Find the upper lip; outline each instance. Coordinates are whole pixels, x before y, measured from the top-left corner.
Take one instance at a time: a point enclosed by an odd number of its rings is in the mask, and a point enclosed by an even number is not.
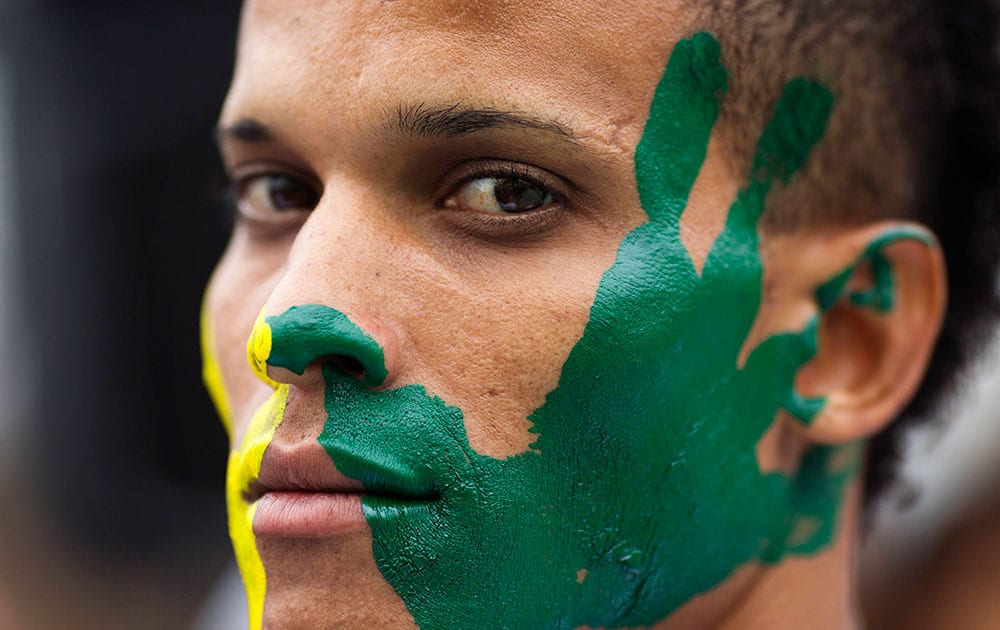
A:
[[[295,446],[286,446],[271,442],[266,450],[262,460],[259,474],[255,480],[250,483],[243,496],[249,502],[253,502],[268,492],[279,491],[301,491],[359,493],[362,489],[361,483],[344,475],[335,469],[330,458],[319,444],[307,444]]]
[[[337,471],[328,452],[317,442],[288,446],[272,442],[266,449],[257,478],[250,482],[243,495],[247,502],[252,503],[268,493],[286,491],[358,494],[373,495],[413,500],[425,500],[437,498],[438,494],[431,489],[414,488],[412,483],[402,478],[397,478],[383,467],[372,463],[370,467],[372,481],[366,486],[360,481]]]

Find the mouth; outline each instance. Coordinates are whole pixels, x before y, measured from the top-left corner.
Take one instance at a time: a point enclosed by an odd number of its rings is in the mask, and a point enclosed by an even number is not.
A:
[[[362,500],[377,502],[381,508],[405,510],[423,507],[441,497],[432,489],[415,485],[413,477],[391,467],[380,466],[373,463],[366,467],[371,473],[365,476],[366,483],[346,476],[337,470],[327,452],[317,443],[289,446],[272,443],[265,452],[258,477],[249,483],[242,496],[245,501],[254,507],[253,530],[257,537],[320,538],[337,536],[367,527]]]

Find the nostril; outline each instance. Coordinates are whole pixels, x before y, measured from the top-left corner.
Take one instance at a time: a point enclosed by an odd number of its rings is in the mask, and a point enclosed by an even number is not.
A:
[[[267,367],[284,367],[300,377],[311,364],[323,370],[335,370],[353,379],[358,379],[365,387],[374,388],[383,384],[387,377],[384,354],[378,342],[339,311],[322,305],[313,304],[291,307],[281,315],[268,317],[266,321],[272,332],[270,352],[266,357]]]
[[[336,370],[345,375],[359,380],[364,381],[366,377],[366,371],[361,362],[354,358],[346,355],[329,355],[320,359],[320,362],[331,366]]]

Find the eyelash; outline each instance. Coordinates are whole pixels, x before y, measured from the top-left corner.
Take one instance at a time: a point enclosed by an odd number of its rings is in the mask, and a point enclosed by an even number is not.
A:
[[[238,169],[230,174],[226,194],[230,210],[236,221],[245,221],[255,224],[286,224],[291,221],[300,222],[303,214],[312,210],[322,194],[322,187],[316,184],[313,179],[294,169],[278,164],[273,165],[263,164],[252,169],[242,170]],[[254,185],[260,183],[273,183],[278,178],[283,178],[299,187],[298,193],[305,192],[314,198],[308,203],[281,209],[266,210],[257,208],[249,199]],[[263,192],[274,195],[276,192],[273,188]]]
[[[440,189],[448,191],[438,197],[435,207],[448,213],[455,227],[463,232],[488,238],[520,237],[539,233],[553,225],[565,203],[560,184],[550,181],[554,179],[535,168],[513,162],[489,161],[475,161],[451,170],[454,174]],[[259,229],[276,230],[301,223],[304,215],[311,211],[322,195],[322,188],[300,172],[282,165],[268,165],[264,164],[241,173],[238,169],[231,174],[227,194],[230,211],[237,222],[244,221]],[[523,211],[501,212],[478,211],[460,206],[455,200],[465,187],[481,179],[514,180],[543,191],[546,195],[543,205]],[[277,178],[283,178],[299,187],[298,193],[307,192],[313,196],[311,203],[285,208],[262,209],[249,200],[254,185],[260,184],[269,187],[257,193],[272,195],[277,192],[271,187]],[[271,206],[275,205],[272,197],[263,203]]]
[[[470,163],[466,166],[453,169],[454,175],[445,180],[443,187],[447,192],[439,197],[438,208],[447,212],[460,231],[487,238],[514,238],[538,234],[551,227],[562,214],[560,210],[566,206],[565,185],[539,169],[519,163],[487,160]],[[517,180],[539,188],[552,198],[540,207],[522,212],[500,213],[470,211],[466,209],[450,207],[448,202],[458,196],[464,187],[479,179]]]
[[[548,178],[538,173],[537,170],[522,164],[514,163],[475,163],[471,165],[471,172],[462,178],[464,183],[480,178],[507,178],[523,180],[543,188],[559,201],[562,197],[556,191],[557,186],[548,181]]]

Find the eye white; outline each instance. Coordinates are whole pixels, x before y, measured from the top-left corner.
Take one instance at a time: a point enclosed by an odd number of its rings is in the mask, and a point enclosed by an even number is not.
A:
[[[297,179],[288,175],[276,173],[253,175],[240,185],[239,202],[241,212],[249,216],[261,218],[293,210],[311,210],[318,201],[318,196],[310,187]]]
[[[266,176],[258,176],[248,183],[244,191],[243,204],[255,213],[274,213],[276,210],[271,198],[271,188],[270,177]]]
[[[458,192],[457,205],[463,208],[480,212],[498,214],[514,214],[528,212],[545,206],[553,202],[553,196],[545,187],[526,179],[511,177],[481,177],[465,183]]]

